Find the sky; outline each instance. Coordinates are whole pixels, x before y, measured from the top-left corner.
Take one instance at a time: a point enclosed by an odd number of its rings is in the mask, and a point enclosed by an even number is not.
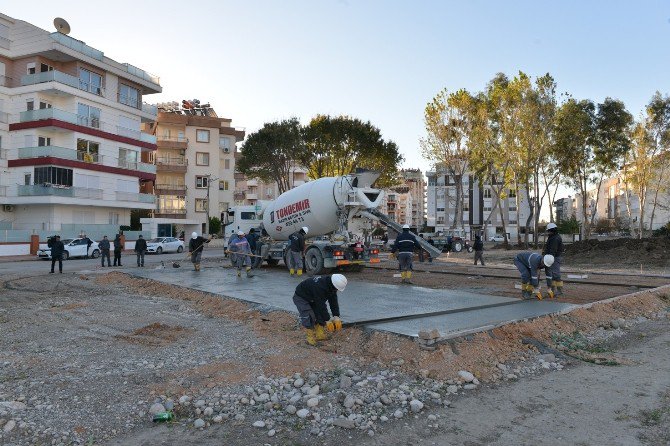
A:
[[[637,117],[654,92],[670,93],[670,2],[666,0],[609,1],[435,0],[257,0],[141,1],[115,0],[112,8],[59,0],[32,0],[29,4],[16,0],[4,0],[0,12],[51,31],[54,16],[64,17],[72,27],[71,35],[118,61],[130,63],[159,76],[164,93],[145,97],[147,103],[196,98],[211,104],[220,116],[232,118],[233,125],[254,132],[266,122],[297,116],[304,124],[317,114],[347,115],[363,119],[379,127],[385,139],[396,141],[405,159],[403,166],[428,170],[431,162],[422,158],[418,141],[425,133],[423,122],[424,107],[441,89],[480,91],[498,71],[512,76],[521,70],[533,77],[549,73],[556,79],[559,93],[568,92],[575,98],[601,101],[607,97],[620,98]]]

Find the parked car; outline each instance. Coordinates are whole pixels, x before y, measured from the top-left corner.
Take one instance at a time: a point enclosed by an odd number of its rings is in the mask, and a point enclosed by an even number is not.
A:
[[[160,254],[170,252],[175,252],[179,253],[183,252],[184,248],[184,242],[176,238],[172,237],[159,237],[149,240],[147,243],[147,253],[153,253]]]
[[[77,238],[75,239],[67,239],[61,240],[65,246],[65,250],[63,254],[63,260],[76,257],[86,257],[87,247],[87,243],[85,239],[81,238]],[[37,252],[38,257],[46,259],[51,259],[51,248],[43,245]],[[93,241],[93,242],[89,249],[89,255],[93,258],[98,258],[100,255],[100,251],[97,242]]]
[[[491,242],[492,241],[496,243],[501,243],[505,241],[504,236],[500,234],[496,234],[491,238]]]

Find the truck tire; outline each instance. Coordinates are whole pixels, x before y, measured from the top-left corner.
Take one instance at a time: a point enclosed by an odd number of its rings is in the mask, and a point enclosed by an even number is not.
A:
[[[279,260],[278,259],[274,259],[270,258],[272,259],[267,259],[266,261],[269,266],[277,266],[279,264]]]
[[[452,251],[457,253],[462,251],[463,247],[463,246],[462,242],[458,241],[454,241],[452,244]]]
[[[324,268],[324,262],[323,255],[318,248],[313,247],[309,248],[305,254],[305,267],[306,273],[312,276],[315,275],[328,274],[331,270],[328,268]]]

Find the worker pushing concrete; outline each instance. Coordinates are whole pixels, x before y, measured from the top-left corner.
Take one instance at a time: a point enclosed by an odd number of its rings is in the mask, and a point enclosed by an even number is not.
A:
[[[539,254],[530,252],[520,252],[515,258],[514,263],[521,275],[522,283],[522,296],[524,300],[531,298],[533,294],[541,301],[542,296],[539,284],[539,273],[542,268],[550,268],[554,262],[554,257],[548,254],[543,256]],[[553,297],[552,293],[549,297]]]
[[[392,257],[398,251],[397,257],[399,264],[399,268],[401,272],[402,281],[400,282],[407,284],[412,284],[411,280],[412,274],[412,262],[414,249],[422,249],[415,237],[410,231],[410,226],[406,224],[402,226],[403,232],[398,235],[392,248]]]
[[[547,231],[549,232],[549,236],[546,241],[542,253],[544,255],[549,254],[554,257],[554,263],[545,270],[546,280],[549,291],[550,297],[563,295],[563,282],[561,276],[561,267],[563,247],[563,243],[556,224],[550,222],[547,226]]]
[[[296,287],[293,298],[294,303],[298,309],[300,321],[306,332],[306,341],[309,345],[316,346],[318,341],[327,340],[326,326],[330,331],[341,330],[342,324],[340,316],[337,292],[344,290],[347,284],[347,278],[341,274],[317,276],[304,280]],[[330,307],[331,317],[326,304]]]
[[[290,245],[289,250],[289,269],[290,275],[296,274],[300,277],[303,273],[304,268],[303,259],[306,248],[305,237],[309,230],[306,226],[289,236]]]
[[[237,269],[237,276],[241,278],[241,269],[246,266],[246,271],[247,277],[252,277],[251,257],[248,255],[251,254],[251,248],[249,242],[245,236],[244,231],[240,230],[229,242],[229,250],[232,255],[233,264]]]
[[[193,263],[195,271],[200,271],[200,268],[202,253],[205,244],[209,243],[211,239],[206,239],[203,237],[198,235],[196,231],[191,234],[191,238],[189,242],[189,251],[191,254],[191,262]]]

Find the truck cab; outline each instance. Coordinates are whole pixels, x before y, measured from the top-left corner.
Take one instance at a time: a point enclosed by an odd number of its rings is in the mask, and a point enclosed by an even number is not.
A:
[[[226,217],[223,223],[224,229],[224,234],[227,239],[230,235],[242,230],[246,235],[251,228],[258,229],[262,221],[258,214],[260,208],[253,205],[241,205],[229,208],[227,212],[224,216]]]

